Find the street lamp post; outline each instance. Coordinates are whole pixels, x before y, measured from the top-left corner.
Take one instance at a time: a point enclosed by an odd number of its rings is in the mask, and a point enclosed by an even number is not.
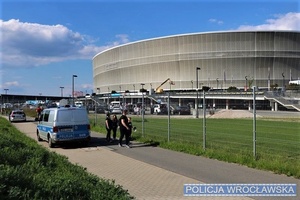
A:
[[[119,91],[119,101],[121,101],[121,84],[119,87],[120,90]],[[124,102],[122,102],[123,106],[123,110],[124,108]]]
[[[193,80],[191,80],[192,89],[193,91]]]
[[[1,94],[1,100],[2,102],[1,103],[3,104],[3,96]],[[7,91],[10,89],[4,89],[5,91],[6,96],[7,95]],[[1,113],[3,113],[3,106],[1,106]],[[7,98],[7,103],[8,101],[8,96]],[[6,111],[6,110],[5,109],[5,111]],[[5,112],[5,114],[6,114],[6,113]]]
[[[134,101],[134,97],[133,97],[135,94],[135,84],[133,84],[133,94],[130,94],[131,98],[131,103],[132,105]]]
[[[245,78],[245,90],[247,93],[247,80],[248,80],[246,75]]]
[[[220,78],[216,78],[217,84],[217,89],[218,91],[219,79]]]
[[[5,91],[6,96],[7,95],[7,91],[10,89],[4,89]],[[8,95],[7,97],[7,104],[8,102]],[[1,109],[2,109],[3,106],[1,106]],[[2,98],[2,100],[3,100],[3,99]],[[3,102],[2,101],[2,103],[3,103]],[[1,111],[2,111],[3,110],[1,110]]]
[[[168,94],[168,142],[170,142],[170,114],[171,116],[170,107],[170,95],[172,82],[173,81],[169,81],[170,88]]]
[[[142,83],[141,82],[142,90],[142,106],[141,110],[142,114],[142,135],[144,138],[144,85],[146,84]]]
[[[286,91],[285,90],[284,85],[284,79],[285,77],[283,72],[282,74],[282,92]]]
[[[76,76],[78,75],[72,75],[72,105],[74,105],[74,78],[78,77]]]
[[[64,87],[61,86],[60,88],[61,90],[61,97],[63,97],[63,91]]]
[[[98,93],[99,97],[98,99],[102,98],[100,96],[100,88],[96,88],[97,92],[95,96],[95,101],[97,98],[96,97]]]
[[[199,67],[197,67],[196,70],[196,85],[197,83],[196,90],[196,96],[197,94],[196,101],[196,107],[195,105],[196,109],[196,118],[199,118],[198,103],[199,94],[198,96],[199,83],[197,82],[199,82],[198,77],[198,71],[202,69]]]
[[[96,95],[91,98],[94,98],[95,102],[95,111],[94,109],[95,117],[94,126],[96,126],[97,122],[97,102],[96,98],[97,100],[96,96]],[[100,92],[100,88],[95,88],[97,89],[97,93],[99,94]]]
[[[268,67],[268,91],[270,91],[270,67]]]
[[[107,105],[109,105],[110,91],[109,93],[110,88],[108,86],[108,92],[107,96],[108,94]]]

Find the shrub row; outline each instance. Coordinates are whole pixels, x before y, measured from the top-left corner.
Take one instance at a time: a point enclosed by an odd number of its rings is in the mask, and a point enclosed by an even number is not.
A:
[[[81,166],[71,164],[66,157],[59,155],[54,152],[50,152],[36,143],[33,139],[29,138],[20,132],[5,119],[0,116],[0,147],[1,151],[0,158],[0,199],[119,199],[134,199],[128,192],[111,180],[104,180],[88,172]]]

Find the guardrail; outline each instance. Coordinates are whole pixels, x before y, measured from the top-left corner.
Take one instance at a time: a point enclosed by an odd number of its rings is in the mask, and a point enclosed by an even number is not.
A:
[[[272,101],[274,101],[289,109],[295,109],[299,111],[300,111],[300,109],[299,100],[293,99],[289,97],[290,98],[285,98],[283,95],[286,93],[281,93],[274,91],[267,91],[269,92],[265,92],[264,97],[265,95],[265,99]]]

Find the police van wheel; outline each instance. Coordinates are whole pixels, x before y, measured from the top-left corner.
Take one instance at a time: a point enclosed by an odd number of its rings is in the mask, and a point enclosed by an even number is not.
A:
[[[37,139],[38,141],[42,141],[41,137],[40,136],[38,129],[37,132]]]
[[[48,144],[50,148],[53,148],[54,147],[54,143],[52,141],[51,137],[48,137]]]

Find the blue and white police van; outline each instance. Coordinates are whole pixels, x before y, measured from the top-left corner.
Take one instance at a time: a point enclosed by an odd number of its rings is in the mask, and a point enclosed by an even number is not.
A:
[[[59,107],[55,108],[43,109],[41,116],[37,125],[37,132],[36,132],[38,142],[43,140],[48,141],[49,147],[53,148],[55,144],[67,142],[84,142],[87,146],[91,138],[90,131],[90,125],[86,108],[70,107]]]

